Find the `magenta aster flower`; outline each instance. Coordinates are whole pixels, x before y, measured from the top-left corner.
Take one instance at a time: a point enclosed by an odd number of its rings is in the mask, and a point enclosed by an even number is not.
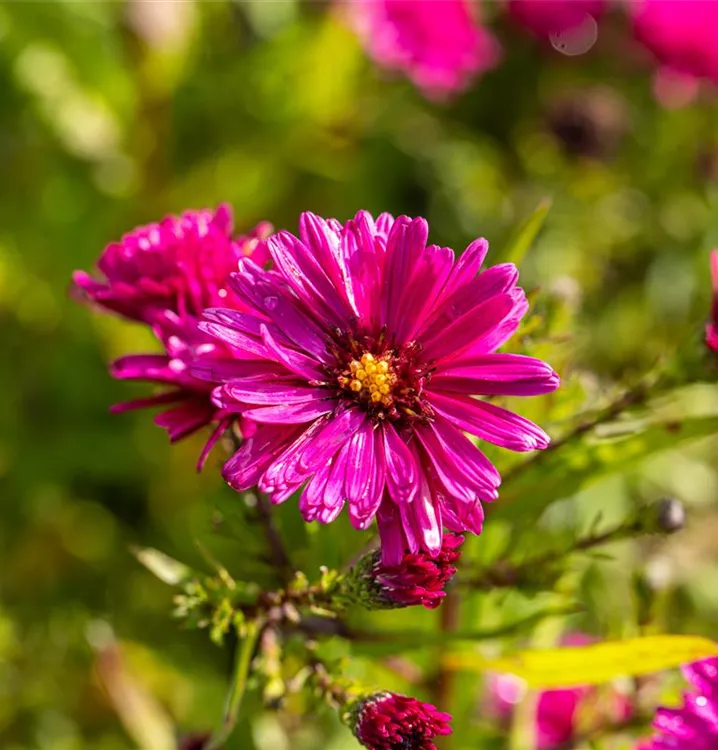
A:
[[[216,406],[211,399],[212,384],[190,375],[189,364],[209,356],[226,361],[228,368],[236,353],[230,345],[218,342],[198,329],[198,318],[205,306],[222,304],[237,310],[241,308],[240,302],[226,284],[229,274],[236,269],[240,258],[251,256],[260,264],[266,264],[268,257],[263,239],[271,232],[271,225],[262,223],[248,236],[232,238],[233,221],[230,208],[224,204],[214,212],[207,210],[187,212],[180,217],[167,217],[159,223],[138,228],[106,248],[97,264],[106,279],[96,280],[80,270],[72,276],[76,295],[105,309],[149,325],[163,346],[165,353],[129,355],[111,364],[111,375],[120,379],[149,381],[169,388],[153,396],[115,405],[111,411],[118,412],[139,408],[173,405],[155,418],[156,423],[167,430],[173,443],[214,422],[216,427],[200,458],[200,467],[212,446],[236,417]],[[234,363],[243,375],[247,365]],[[245,422],[243,430],[251,432],[253,425]]]
[[[499,45],[488,31],[478,24],[465,0],[350,0],[349,10],[352,22],[368,52],[379,65],[402,71],[429,97],[438,98],[461,91],[467,87],[473,77],[494,66],[499,58]]]
[[[710,318],[706,326],[706,344],[713,352],[718,352],[718,250],[713,250],[710,257],[713,295]]]
[[[694,689],[684,695],[683,705],[679,708],[658,708],[653,724],[656,732],[652,738],[639,746],[639,750],[714,750],[718,745],[718,657],[689,664],[683,668],[683,674]]]
[[[223,203],[215,212],[209,210],[189,211],[178,217],[168,216],[160,222],[137,228],[118,241],[107,246],[98,261],[98,268],[106,279],[97,280],[80,270],[73,275],[74,288],[79,295],[110,311],[116,312],[127,318],[153,324],[157,313],[171,311],[182,319],[189,315],[196,319],[205,308],[222,304],[233,308],[233,296],[226,286],[228,275],[236,269],[239,258],[254,252],[258,263],[266,262],[259,240],[271,232],[271,225],[261,223],[251,235],[234,240],[232,236],[233,222],[230,207]]]
[[[512,450],[528,451],[546,447],[549,438],[538,426],[498,406],[471,396],[547,394],[558,386],[558,377],[548,365],[531,357],[494,352],[514,334],[528,306],[514,265],[504,264],[478,272],[489,247],[484,239],[473,241],[457,261],[451,249],[427,245],[428,226],[425,220],[381,215],[376,222],[364,211],[344,225],[306,213],[300,218],[300,238],[284,231],[267,240],[275,269],[264,270],[250,259],[242,259],[229,284],[250,312],[222,309],[206,310],[201,329],[246,354],[246,374],[237,373],[237,364],[207,361],[190,368],[193,375],[224,384],[213,393],[219,409],[238,412],[263,425],[224,466],[224,479],[239,492],[256,485],[278,504],[304,486],[299,505],[306,521],[332,522],[347,501],[352,524],[364,530],[377,516],[385,565],[397,565],[406,551],[440,553],[443,525],[454,531],[480,533],[483,519],[481,501],[496,500],[500,474],[462,430]]]
[[[438,736],[451,734],[451,715],[438,711],[434,705],[421,702],[411,697],[389,692],[383,692],[370,695],[362,699],[349,709],[349,723],[356,737],[363,746],[372,750],[436,750],[436,745],[432,740]]]
[[[636,36],[658,59],[664,66],[673,71],[698,78],[708,78],[718,83],[718,46],[716,42],[716,30],[718,26],[718,3],[704,0],[634,0],[634,29]]]
[[[509,0],[509,12],[515,20],[538,36],[545,37],[555,33],[568,31],[582,25],[588,16],[598,19],[605,10],[606,4],[605,0]]]

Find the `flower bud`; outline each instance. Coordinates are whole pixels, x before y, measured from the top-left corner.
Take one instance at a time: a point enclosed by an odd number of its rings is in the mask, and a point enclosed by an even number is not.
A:
[[[451,715],[438,711],[434,705],[421,702],[411,697],[389,692],[378,692],[361,698],[350,705],[345,714],[344,719],[360,743],[371,750],[437,750],[432,738],[451,734]]]
[[[437,608],[445,594],[444,588],[456,572],[455,564],[460,557],[460,547],[463,542],[463,535],[446,534],[443,538],[441,550],[434,559],[427,552],[405,553],[400,563],[395,566],[383,565],[379,552],[373,552],[364,556],[349,574],[343,584],[343,593],[369,609],[390,609],[421,605],[428,609]]]
[[[660,530],[666,533],[674,533],[682,529],[685,524],[686,515],[685,508],[682,502],[674,498],[662,498],[657,505],[657,522]]]

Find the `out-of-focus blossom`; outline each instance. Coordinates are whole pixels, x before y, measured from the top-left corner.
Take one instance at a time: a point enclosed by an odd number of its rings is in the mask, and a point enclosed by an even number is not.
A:
[[[104,309],[149,325],[162,346],[162,353],[128,355],[114,362],[109,369],[117,379],[149,381],[167,388],[158,394],[112,406],[112,412],[171,405],[154,419],[156,423],[167,430],[172,441],[179,440],[210,424],[216,426],[200,458],[200,467],[213,445],[236,417],[213,404],[211,399],[212,383],[194,377],[189,370],[190,363],[199,363],[206,357],[227,361],[228,368],[238,353],[230,344],[218,342],[198,329],[199,316],[205,307],[222,304],[236,310],[242,308],[239,300],[227,286],[228,276],[237,269],[240,258],[252,256],[258,264],[266,264],[268,257],[264,239],[271,231],[271,225],[262,222],[250,235],[232,238],[232,214],[228,206],[222,205],[215,212],[207,210],[186,212],[180,217],[167,217],[158,223],[140,227],[106,248],[97,264],[105,279],[96,280],[81,270],[72,275],[75,295]],[[245,423],[243,432],[251,433],[253,424]],[[243,365],[234,363],[243,374]]]
[[[351,21],[368,53],[381,66],[402,71],[429,98],[440,98],[464,90],[474,77],[494,66],[500,57],[499,45],[489,31],[480,25],[466,0],[349,0],[346,4]]]
[[[495,353],[514,333],[529,307],[514,265],[504,264],[479,272],[489,246],[484,239],[473,241],[457,261],[451,249],[427,245],[428,226],[425,220],[381,215],[376,221],[365,211],[344,225],[307,213],[301,216],[299,238],[283,231],[267,240],[274,266],[270,272],[245,258],[229,283],[250,312],[219,309],[205,311],[202,330],[247,355],[244,374],[232,363],[207,361],[190,369],[193,375],[224,384],[213,392],[217,408],[238,412],[262,425],[224,466],[224,478],[238,492],[257,485],[277,504],[304,486],[299,505],[306,521],[333,522],[347,501],[351,523],[365,530],[377,516],[385,565],[398,565],[406,551],[440,554],[443,525],[455,532],[481,533],[483,518],[481,502],[496,499],[500,474],[463,431],[512,450],[527,451],[544,448],[550,440],[542,429],[513,413],[471,395],[537,395],[555,391],[560,380],[550,367],[540,360],[516,354]]]
[[[415,553],[406,553],[398,565],[390,566],[382,564],[379,553],[375,552],[369,553],[352,569],[347,582],[356,598],[371,609],[382,609],[401,608],[421,605],[428,609],[434,609],[439,606],[446,594],[445,587],[456,572],[456,565],[461,555],[460,547],[463,542],[462,535],[448,534],[443,537],[441,552],[433,558],[422,551]]]
[[[235,295],[226,287],[229,274],[236,270],[238,260],[245,255],[258,254],[255,259],[259,265],[267,261],[259,240],[271,232],[271,225],[261,223],[252,234],[235,240],[232,236],[233,224],[231,209],[223,204],[214,212],[209,210],[189,211],[179,217],[169,216],[159,222],[137,228],[105,248],[97,264],[104,278],[96,279],[83,271],[73,273],[74,289],[77,295],[99,306],[133,320],[154,324],[157,316],[169,311],[184,321],[188,315],[195,321],[205,308],[223,304],[229,307],[236,307]]]
[[[693,689],[684,694],[682,707],[674,708],[658,708],[653,723],[655,734],[651,739],[640,744],[636,750],[714,750],[718,745],[718,659],[712,658],[687,665],[683,669],[683,674]]]
[[[598,20],[605,10],[606,6],[606,0],[509,0],[509,11],[513,19],[540,37],[547,37],[553,34],[565,32],[577,28],[586,23],[587,17]]]
[[[718,26],[718,3],[707,0],[633,0],[633,20],[636,37],[655,55],[662,65],[677,73],[698,78],[707,78],[718,83],[718,45],[716,41]]]
[[[706,344],[713,352],[718,352],[718,250],[712,250],[710,258],[712,287],[713,293],[710,318],[706,326]]]
[[[349,708],[347,721],[360,743],[370,750],[437,750],[433,738],[451,734],[451,715],[438,711],[434,705],[421,702],[411,697],[389,692],[381,692],[362,698]]]
[[[535,742],[538,750],[553,750],[569,743],[577,737],[582,727],[596,727],[602,724],[611,724],[629,718],[631,711],[630,705],[623,695],[614,690],[601,694],[597,688],[592,686],[581,686],[573,688],[542,691],[537,697],[534,722]],[[523,681],[511,674],[491,675],[488,685],[488,711],[503,723],[509,724],[516,706],[523,698],[526,691]],[[565,646],[581,646],[594,642],[592,638],[580,633],[573,633],[561,640]]]

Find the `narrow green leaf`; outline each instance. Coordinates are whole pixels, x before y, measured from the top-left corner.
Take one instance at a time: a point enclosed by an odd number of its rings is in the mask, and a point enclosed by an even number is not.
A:
[[[499,262],[509,262],[520,265],[528,251],[535,241],[546,219],[551,207],[551,200],[547,198],[541,201],[533,212],[516,230],[500,253],[498,258]]]
[[[571,443],[567,443],[554,450],[549,449],[508,478],[500,490],[500,501],[490,509],[492,518],[514,517],[516,512],[513,503],[521,503],[521,520],[528,522],[540,515],[553,501],[569,497],[584,487],[613,474],[629,470],[648,457],[660,452],[677,448],[690,441],[718,433],[718,416],[689,418],[679,423],[671,422],[652,423],[642,431],[610,440],[598,440],[590,432]]]

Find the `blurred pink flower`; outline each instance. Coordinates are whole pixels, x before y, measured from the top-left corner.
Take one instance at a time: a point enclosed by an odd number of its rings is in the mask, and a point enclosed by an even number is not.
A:
[[[588,15],[597,20],[604,12],[606,5],[606,0],[509,0],[509,12],[515,20],[538,36],[546,37],[551,34],[570,30],[582,25]]]
[[[709,348],[715,352],[718,352],[718,250],[712,250],[710,259],[712,286],[713,294],[710,317],[709,321],[706,326],[706,342]]]
[[[581,714],[592,709],[596,715],[596,719],[605,723],[623,720],[630,716],[631,708],[624,696],[617,691],[613,691],[608,697],[609,704],[596,705],[599,694],[597,688],[590,686],[581,686],[576,688],[547,690],[539,693],[536,704],[535,723],[535,739],[537,750],[554,750],[574,740],[579,730]],[[525,688],[521,679],[509,674],[494,674],[488,679],[488,711],[503,722],[510,722],[514,709],[524,696]],[[562,645],[569,646],[588,645],[596,640],[584,634],[574,633],[562,638]]]
[[[348,4],[350,19],[368,53],[379,65],[402,71],[427,97],[437,99],[464,90],[475,76],[493,67],[500,57],[500,49],[496,39],[474,19],[467,0],[349,0]]]
[[[634,15],[633,19],[635,35],[656,57],[664,65],[673,71],[698,78],[708,78],[718,83],[718,3],[710,0],[633,0]]]
[[[656,712],[653,724],[656,733],[651,739],[639,745],[637,750],[714,750],[718,745],[718,659],[714,658],[692,663],[683,668],[683,674],[692,687],[691,691],[684,694],[683,705],[677,708],[659,708]]]
[[[206,357],[231,361],[236,353],[231,346],[217,342],[199,329],[198,320],[205,307],[222,304],[236,310],[243,307],[226,283],[241,258],[251,256],[261,265],[267,264],[268,254],[264,239],[272,230],[271,224],[261,223],[247,236],[232,237],[233,221],[230,206],[222,205],[216,210],[188,211],[180,217],[167,217],[158,223],[140,227],[107,246],[97,264],[105,279],[96,279],[81,270],[73,274],[73,295],[101,308],[148,325],[163,346],[164,353],[128,355],[117,360],[110,367],[111,374],[118,379],[149,381],[170,388],[158,394],[112,406],[115,413],[133,409],[172,405],[155,418],[155,423],[166,429],[173,443],[210,424],[216,427],[200,457],[200,467],[211,448],[236,417],[213,405],[211,398],[212,384],[194,377],[189,370],[190,363],[199,363]],[[244,431],[251,435],[253,425],[245,422]]]

